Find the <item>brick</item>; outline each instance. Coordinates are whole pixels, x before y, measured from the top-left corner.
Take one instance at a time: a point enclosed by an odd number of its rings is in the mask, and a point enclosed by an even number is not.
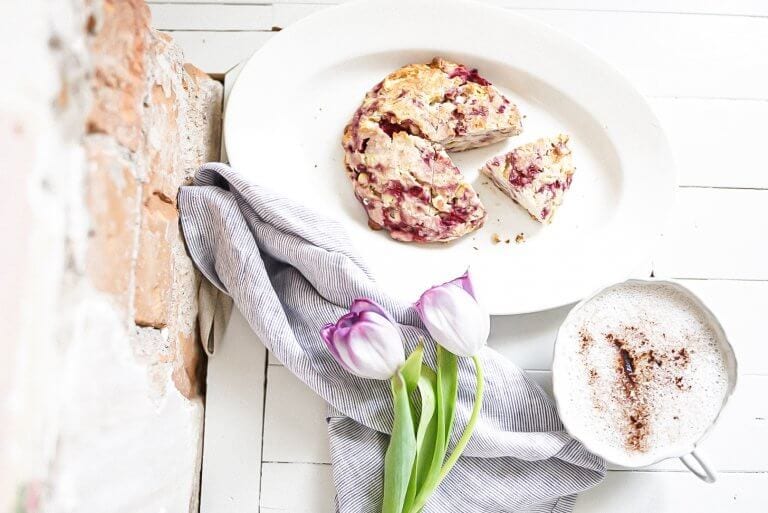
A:
[[[176,339],[177,349],[177,353],[181,358],[177,362],[172,375],[172,379],[176,387],[180,393],[189,399],[191,399],[201,394],[203,369],[203,361],[197,336],[193,334],[180,333]]]
[[[138,225],[138,201],[139,188],[130,162],[123,157],[121,149],[108,138],[98,137],[89,137],[84,145],[90,169],[87,176],[86,193],[86,201],[91,221],[89,235],[90,241],[87,252],[87,269],[95,287],[100,290],[114,295],[122,306],[128,308],[130,297],[130,286],[132,275],[134,242]]]
[[[134,316],[136,325],[158,328],[167,327],[170,310],[171,291],[173,284],[171,252],[171,235],[177,228],[178,214],[173,204],[159,192],[150,190],[145,195],[142,211],[142,218],[136,266],[136,282],[134,302]]]
[[[180,104],[186,100],[179,97],[173,89],[165,90],[160,84],[155,84],[151,90],[148,106],[145,110],[145,116],[147,139],[146,145],[147,175],[149,189],[151,194],[159,195],[170,203],[175,205],[176,194],[183,178],[184,172],[182,167],[180,155],[181,151],[180,138],[181,134],[186,132],[187,128],[178,124]]]
[[[91,39],[90,49],[94,60],[94,67],[91,88],[93,92],[93,106],[86,122],[87,132],[110,134],[122,145],[132,151],[137,151],[142,141],[142,116],[143,100],[146,84],[145,54],[148,34],[149,10],[143,0],[104,0],[102,5],[103,13],[99,22],[90,17],[87,26],[96,33]]]

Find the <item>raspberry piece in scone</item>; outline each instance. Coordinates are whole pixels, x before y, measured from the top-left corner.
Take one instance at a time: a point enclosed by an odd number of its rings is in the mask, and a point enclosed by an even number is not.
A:
[[[534,219],[546,224],[550,223],[555,212],[562,203],[565,192],[570,188],[575,169],[573,165],[571,150],[568,146],[569,139],[567,135],[561,134],[555,137],[541,139],[519,147],[504,155],[498,156],[487,162],[480,171],[486,175],[506,194],[529,212]]]

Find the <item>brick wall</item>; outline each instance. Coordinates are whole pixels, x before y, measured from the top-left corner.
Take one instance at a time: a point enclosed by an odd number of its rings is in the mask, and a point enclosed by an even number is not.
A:
[[[9,250],[0,257],[2,330],[0,368],[0,512],[196,511],[203,417],[202,360],[196,335],[196,293],[199,280],[182,246],[176,208],[176,191],[203,161],[218,159],[222,86],[187,63],[171,39],[150,29],[149,11],[141,0],[16,0],[0,5],[0,28],[9,44],[0,50],[0,62],[7,78],[0,83],[0,149],[5,200],[0,202],[0,224]]]

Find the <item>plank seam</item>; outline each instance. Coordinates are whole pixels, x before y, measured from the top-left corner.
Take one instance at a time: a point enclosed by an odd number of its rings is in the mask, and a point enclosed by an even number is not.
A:
[[[526,7],[502,6],[503,9],[511,11],[532,11],[586,13],[641,14],[687,16],[707,16],[766,19],[768,15],[760,14],[737,13],[707,12],[665,11],[606,9],[591,9],[556,7]],[[206,6],[217,6],[221,5],[245,7],[254,6],[307,6],[330,7],[343,3],[329,3],[303,2],[299,1],[275,3],[253,2],[242,3],[238,2],[171,2],[160,0],[148,0],[147,3],[151,5]]]
[[[259,458],[260,462],[259,481],[258,490],[257,494],[259,505],[261,504],[261,495],[263,483],[264,469],[263,467],[264,463],[263,457],[264,451],[264,444],[266,420],[266,408],[269,372],[269,351],[264,347],[265,356],[263,390],[262,413],[262,419],[260,446],[260,451]]]
[[[610,468],[607,472],[619,472],[623,473],[628,472],[642,474],[662,474],[666,473],[673,474],[689,473],[688,469],[633,469],[627,468],[623,469],[615,468]],[[292,461],[264,460],[262,464],[281,465],[307,465],[323,467],[332,467],[331,463],[327,462]],[[768,474],[768,470],[718,470],[718,474],[742,475],[761,474]]]
[[[551,373],[553,369],[549,368],[522,368],[522,370],[528,373]],[[750,372],[742,372],[738,374],[741,377],[768,377],[768,373]],[[269,363],[268,366],[276,368],[285,368],[283,364],[279,363]]]
[[[768,188],[764,187],[753,187],[731,186],[723,186],[701,185],[678,185],[679,188],[684,189],[703,189],[726,190],[737,190],[760,191],[764,191],[768,190]]]

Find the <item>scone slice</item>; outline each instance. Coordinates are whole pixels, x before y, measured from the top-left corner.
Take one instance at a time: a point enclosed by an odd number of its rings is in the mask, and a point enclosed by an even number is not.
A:
[[[449,88],[442,93],[446,103],[442,105],[449,113],[447,124],[451,133],[436,140],[449,151],[463,151],[493,144],[522,132],[521,116],[517,107],[474,68],[468,68],[464,65],[437,57],[430,63],[431,67],[439,69],[445,73],[450,83]]]
[[[477,194],[439,144],[411,134],[403,128],[389,125],[373,117],[360,118],[348,126],[344,134],[345,162],[356,196],[366,210],[371,228],[387,230],[392,238],[406,242],[448,242],[477,229],[483,224],[486,214]]]
[[[554,137],[541,139],[519,147],[504,155],[497,156],[486,163],[480,171],[487,176],[504,192],[512,199],[528,211],[533,218],[545,224],[550,223],[556,211],[562,203],[565,192],[570,188],[574,171],[571,151],[568,145],[569,137],[563,133]]]
[[[362,108],[374,111],[388,122],[405,127],[410,133],[440,144],[448,151],[461,151],[488,145],[521,133],[522,129],[520,113],[515,105],[474,69],[437,57],[427,64],[414,64],[402,67],[389,75],[366,96]]]

